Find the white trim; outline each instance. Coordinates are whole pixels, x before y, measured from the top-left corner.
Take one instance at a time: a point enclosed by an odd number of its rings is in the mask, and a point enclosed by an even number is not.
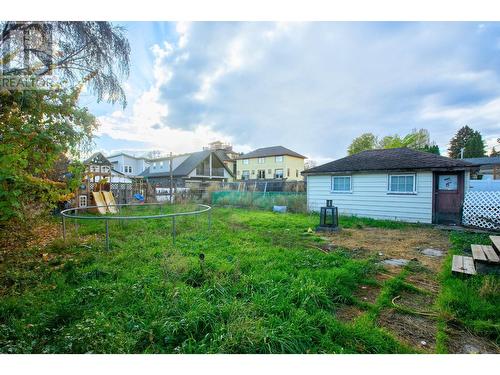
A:
[[[78,206],[79,207],[87,207],[88,205],[88,199],[86,195],[79,195]]]
[[[331,193],[340,194],[348,194],[352,193],[352,176],[350,175],[332,175],[330,181],[331,184],[330,189]],[[349,190],[334,190],[334,179],[337,178],[349,178]]]
[[[402,173],[390,174],[389,172],[387,182],[387,194],[392,195],[415,195],[417,194],[416,185],[416,173]],[[404,192],[396,191],[392,191],[391,188],[391,178],[394,177],[406,177],[409,176],[413,177],[413,189],[411,192],[403,191]]]

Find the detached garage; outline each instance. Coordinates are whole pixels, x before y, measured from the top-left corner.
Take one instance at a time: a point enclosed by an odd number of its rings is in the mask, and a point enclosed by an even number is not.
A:
[[[302,172],[307,180],[307,202],[309,211],[319,211],[321,206],[325,206],[327,200],[332,200],[334,206],[338,206],[339,214],[373,218],[426,223],[460,224],[464,193],[468,188],[470,171],[478,168],[475,164],[406,148],[371,150],[358,153]]]

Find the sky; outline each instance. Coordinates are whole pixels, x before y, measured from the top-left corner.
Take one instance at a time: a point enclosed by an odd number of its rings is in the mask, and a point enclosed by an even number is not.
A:
[[[108,154],[123,151],[139,155],[149,150],[178,153],[198,151],[210,141],[219,140],[231,143],[236,151],[246,152],[256,148],[282,145],[321,163],[343,157],[352,139],[368,131],[380,137],[394,134],[405,135],[415,128],[426,128],[444,155],[451,138],[461,126],[468,125],[481,132],[490,149],[500,135],[500,23],[412,22],[316,22],[294,23],[242,22],[123,22],[131,47],[131,75],[123,83],[129,104],[123,109],[119,104],[96,103],[94,97],[86,93],[81,100],[98,118],[100,125],[95,148]]]

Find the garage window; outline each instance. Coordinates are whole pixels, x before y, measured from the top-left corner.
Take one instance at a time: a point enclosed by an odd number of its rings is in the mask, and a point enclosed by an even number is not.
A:
[[[389,193],[400,194],[412,194],[416,193],[415,178],[415,174],[401,174],[397,175],[389,175],[389,184],[388,189]]]
[[[351,176],[333,176],[332,179],[332,192],[351,192]]]

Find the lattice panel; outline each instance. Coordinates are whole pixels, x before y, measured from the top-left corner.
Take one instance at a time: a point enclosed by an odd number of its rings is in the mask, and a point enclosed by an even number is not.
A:
[[[465,196],[463,210],[463,216],[462,223],[465,225],[489,229],[500,229],[500,191],[468,191]]]

